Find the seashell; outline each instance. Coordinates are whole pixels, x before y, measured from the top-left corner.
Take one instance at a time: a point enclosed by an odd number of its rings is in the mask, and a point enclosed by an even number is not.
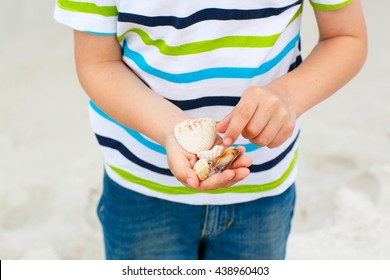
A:
[[[201,151],[197,153],[197,157],[200,159],[201,158],[205,158],[209,161],[213,161],[218,157],[220,156],[223,150],[223,146],[219,145],[216,145],[210,150],[205,151]]]
[[[196,119],[189,119],[179,123],[175,126],[174,130],[174,134],[179,144],[188,152],[196,154],[201,151],[209,150],[214,143],[217,135],[215,127],[215,121],[210,118],[200,118]]]
[[[200,181],[202,181],[215,174],[223,171],[229,167],[241,154],[242,150],[238,148],[234,147],[229,147],[231,148],[226,149],[222,154],[213,161],[210,161],[205,158],[200,158],[195,164],[193,168],[198,177]]]
[[[211,169],[211,165],[209,161],[205,158],[200,158],[195,164],[193,168],[198,177],[200,181],[202,181],[208,178]]]
[[[223,171],[229,167],[238,157],[241,153],[240,149],[235,147],[231,147],[227,149],[222,153],[222,154],[211,163],[211,169],[209,173],[209,177],[216,173],[219,173]]]

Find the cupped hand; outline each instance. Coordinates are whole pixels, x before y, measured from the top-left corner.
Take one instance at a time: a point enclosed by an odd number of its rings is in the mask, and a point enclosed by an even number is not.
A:
[[[252,163],[252,159],[244,155],[241,155],[228,169],[220,173],[215,174],[203,181],[199,180],[193,169],[193,167],[197,159],[196,155],[187,152],[181,147],[172,132],[167,139],[165,143],[165,146],[167,153],[168,164],[171,171],[178,180],[187,187],[201,191],[211,190],[230,187],[248,176],[250,172],[248,168]],[[245,147],[239,147],[241,154],[245,152]],[[221,139],[218,135],[216,143],[221,143]]]
[[[284,94],[274,89],[265,87],[251,87],[244,92],[240,100],[231,113],[224,118],[217,126],[217,132],[225,134],[223,141],[224,146],[231,146],[236,140],[241,135],[252,143],[259,146],[265,146],[272,148],[279,146],[287,140],[292,134],[294,130],[296,118],[296,114],[290,101]]]
[[[237,146],[236,148],[240,149],[240,155],[233,163],[229,168],[220,173],[216,173],[200,183],[198,189],[205,190],[211,190],[221,188],[226,188],[234,185],[240,181],[246,178],[250,173],[249,167],[252,163],[252,159],[244,155],[245,151],[245,147],[241,146]]]

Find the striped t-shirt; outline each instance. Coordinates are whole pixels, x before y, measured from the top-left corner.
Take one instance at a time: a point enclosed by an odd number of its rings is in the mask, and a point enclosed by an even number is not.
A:
[[[281,75],[296,68],[301,63],[300,48],[300,29],[303,0],[199,0],[195,1],[179,0],[57,0],[55,15],[56,20],[78,30],[101,35],[116,35],[123,49],[123,61],[155,92],[179,107],[192,117],[210,117],[217,121],[223,119],[239,101],[241,95],[248,87],[265,85]],[[117,122],[90,101],[90,113],[91,123],[104,157],[106,171],[111,178],[122,186],[143,194],[172,201],[198,205],[239,203],[282,193],[294,182],[297,170],[297,141],[300,126],[298,122],[292,136],[282,146],[272,149],[253,145],[241,136],[235,144],[246,146],[246,155],[253,159],[249,176],[232,187],[203,192],[190,189],[180,184],[168,168],[165,149],[151,139]],[[341,8],[352,0],[310,0],[315,9],[329,10]]]

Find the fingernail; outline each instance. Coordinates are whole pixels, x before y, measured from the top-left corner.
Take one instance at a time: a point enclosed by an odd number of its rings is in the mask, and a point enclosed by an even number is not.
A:
[[[186,180],[188,186],[194,188],[195,186],[195,182],[192,178],[188,178],[187,181]]]
[[[226,146],[231,146],[233,141],[232,140],[232,139],[228,137],[223,139],[223,144]]]

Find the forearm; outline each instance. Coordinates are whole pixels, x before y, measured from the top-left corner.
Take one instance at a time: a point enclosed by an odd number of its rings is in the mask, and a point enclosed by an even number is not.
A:
[[[75,32],[75,46],[77,73],[81,84],[84,89],[93,102],[108,115],[125,126],[138,131],[143,134],[164,146],[167,137],[173,130],[174,125],[180,121],[189,117],[182,110],[170,102],[155,93],[136,76],[124,63],[121,59],[121,54],[119,46],[115,41],[108,38],[97,38],[92,35]],[[94,52],[97,44],[101,43],[102,40],[104,45],[101,47],[99,52]]]
[[[320,41],[311,53],[297,69],[277,79],[270,84],[269,87],[275,89],[279,92],[283,92],[291,103],[298,117],[314,106],[330,96],[343,86],[356,75],[361,68],[365,60],[366,54],[366,46],[365,41],[359,38],[348,36],[341,36],[339,37],[331,38]]]
[[[121,62],[106,62],[95,65],[91,65],[88,69],[84,69],[83,73],[78,75],[86,78],[80,78],[82,84],[85,90],[93,102],[106,113],[120,123],[145,135],[163,145],[167,135],[173,131],[173,126],[180,121],[187,118],[184,112],[174,105],[160,96],[151,91],[148,87]]]
[[[310,54],[299,67],[282,77],[276,80],[268,86],[278,89],[286,95],[286,99],[291,101],[291,104],[294,108],[297,116],[299,116],[321,101],[333,94],[355,76],[361,68],[365,61],[367,53],[367,35],[364,17],[360,1],[354,0],[350,3],[341,9],[333,11],[315,11],[319,33],[319,42]]]

